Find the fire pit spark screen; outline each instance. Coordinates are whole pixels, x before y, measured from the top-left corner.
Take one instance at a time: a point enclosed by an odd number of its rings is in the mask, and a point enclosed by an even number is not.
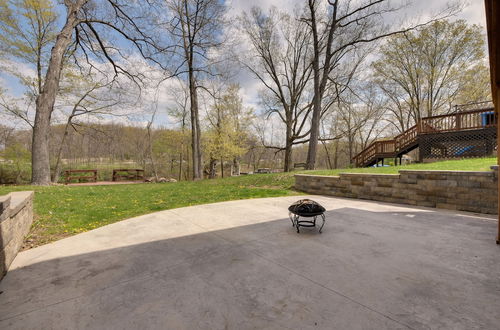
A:
[[[294,203],[288,208],[289,212],[289,216],[292,223],[292,226],[296,228],[298,234],[300,231],[300,227],[315,227],[316,223],[317,217],[321,217],[322,223],[319,229],[319,233],[321,233],[324,225],[325,225],[325,215],[324,217],[325,208],[316,202],[312,200],[308,199],[304,199],[298,201]],[[313,220],[301,220],[300,217],[307,218]]]

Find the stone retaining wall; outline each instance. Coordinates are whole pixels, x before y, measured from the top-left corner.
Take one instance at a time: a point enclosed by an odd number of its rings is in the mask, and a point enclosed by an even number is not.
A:
[[[301,174],[295,175],[295,189],[309,193],[343,197],[364,199],[421,206],[491,214],[497,214],[498,196],[498,166],[493,166],[491,172],[441,171],[428,171],[400,170],[398,174],[391,175],[381,174],[342,173],[338,176],[324,176]]]
[[[15,192],[4,196],[0,196],[0,279],[4,276],[10,265],[16,256],[21,247],[25,237],[29,232],[33,219],[33,197],[34,193],[31,191]]]

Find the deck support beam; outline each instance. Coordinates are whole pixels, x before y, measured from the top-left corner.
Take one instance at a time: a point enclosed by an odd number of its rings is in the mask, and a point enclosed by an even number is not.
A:
[[[485,5],[487,28],[488,43],[491,79],[492,97],[495,109],[495,117],[498,122],[500,103],[500,27],[500,1],[496,0],[485,0]],[[498,196],[499,204],[498,202],[499,207],[498,211],[499,215],[498,230],[496,239],[496,243],[500,245],[500,193]],[[497,157],[500,159],[500,139],[500,126],[497,124]],[[500,179],[499,181],[499,189],[500,187]]]

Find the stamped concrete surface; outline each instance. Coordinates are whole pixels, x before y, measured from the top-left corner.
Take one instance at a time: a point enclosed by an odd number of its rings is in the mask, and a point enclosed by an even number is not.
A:
[[[431,209],[413,208],[380,203],[317,196],[311,197],[327,207],[327,223],[322,234],[306,229],[297,235],[287,217],[287,206],[299,198],[295,196],[235,201],[170,210],[130,219],[20,253],[0,285],[0,329],[500,329],[500,247],[494,244],[496,224],[493,217]]]

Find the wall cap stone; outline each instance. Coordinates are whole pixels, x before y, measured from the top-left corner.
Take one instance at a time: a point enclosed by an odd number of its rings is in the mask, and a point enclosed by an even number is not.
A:
[[[498,165],[491,166],[493,171],[471,171],[449,170],[398,170],[399,174],[390,174],[368,173],[363,173],[341,172],[337,175],[327,175],[305,174],[295,174],[294,177],[310,177],[331,178],[335,178],[337,179],[345,176],[350,177],[365,177],[394,178],[398,178],[402,174],[406,175],[411,174],[437,174],[455,176],[484,176],[489,177],[494,175],[494,170],[498,170]]]
[[[10,217],[10,208],[11,198],[10,194],[6,194],[8,195],[0,196],[0,222]]]
[[[12,217],[16,215],[19,211],[23,209],[26,204],[31,200],[32,200],[34,195],[34,191],[21,191],[19,192],[13,192],[8,194],[9,197],[10,195],[10,216]]]
[[[492,176],[494,172],[490,171],[471,171],[449,170],[399,170],[400,174],[442,174],[446,175],[465,176]]]
[[[314,177],[331,178],[340,178],[339,176],[329,175],[324,175],[308,174],[294,174],[294,177]]]
[[[380,177],[393,178],[397,178],[401,175],[399,174],[389,174],[369,173],[355,173],[347,172],[343,172],[339,174],[340,176],[365,177]]]

